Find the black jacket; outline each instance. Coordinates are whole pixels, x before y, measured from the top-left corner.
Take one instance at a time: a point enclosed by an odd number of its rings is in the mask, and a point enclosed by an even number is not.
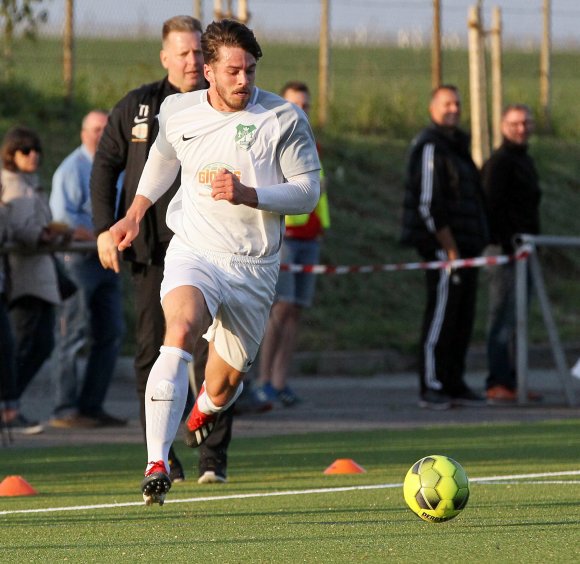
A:
[[[157,117],[161,104],[166,97],[177,92],[166,78],[160,81],[144,85],[130,92],[113,108],[94,159],[91,177],[91,192],[93,219],[96,234],[106,231],[118,218],[122,217],[133,200],[150,148],[158,134],[158,122]],[[147,212],[141,223],[138,237],[133,241],[132,246],[123,253],[124,259],[143,264],[162,264],[166,246],[173,234],[167,226],[165,217],[168,205],[179,187],[180,174],[172,186]],[[118,213],[115,212],[117,181],[122,171],[125,171]]]
[[[510,253],[514,252],[513,237],[517,233],[536,234],[540,233],[540,223],[539,208],[541,197],[541,191],[537,172],[533,160],[527,152],[527,145],[518,145],[505,140],[503,144],[495,151],[483,167],[483,183],[488,205],[491,236],[493,242],[502,246],[503,252]]]
[[[435,252],[441,248],[436,238],[435,233],[445,227],[449,227],[462,257],[478,256],[482,251],[488,242],[488,231],[479,172],[470,155],[469,148],[469,137],[459,129],[452,130],[432,124],[421,132],[413,141],[411,145],[406,176],[402,232],[401,241],[405,244],[413,246],[426,258],[432,258]]]

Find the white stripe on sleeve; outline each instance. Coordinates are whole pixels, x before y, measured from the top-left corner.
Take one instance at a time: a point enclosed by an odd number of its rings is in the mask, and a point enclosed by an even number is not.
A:
[[[433,195],[434,173],[434,156],[435,148],[434,144],[430,143],[423,146],[422,159],[422,176],[419,212],[422,218],[425,222],[428,230],[435,234],[436,229],[434,220],[431,213],[431,207]]]

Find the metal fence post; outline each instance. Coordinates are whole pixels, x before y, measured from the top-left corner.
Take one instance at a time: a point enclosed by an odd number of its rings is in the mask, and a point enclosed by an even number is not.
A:
[[[527,307],[528,285],[527,277],[528,265],[528,256],[525,256],[516,262],[515,268],[516,274],[516,362],[517,384],[517,398],[518,404],[525,404],[527,400],[527,383],[528,361],[528,311]],[[532,253],[535,253],[535,247],[532,246]]]

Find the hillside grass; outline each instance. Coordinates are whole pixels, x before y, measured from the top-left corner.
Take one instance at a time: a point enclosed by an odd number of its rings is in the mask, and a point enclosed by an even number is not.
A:
[[[415,252],[398,245],[405,154],[410,140],[427,121],[426,109],[430,87],[429,51],[391,48],[335,48],[332,52],[330,121],[324,131],[317,127],[317,49],[311,45],[263,44],[264,57],[259,66],[258,85],[276,92],[287,79],[300,78],[312,86],[314,103],[312,120],[322,147],[322,156],[329,183],[332,223],[323,247],[323,263],[354,265],[415,261]],[[0,82],[0,135],[14,122],[24,122],[38,129],[46,149],[42,175],[47,187],[58,163],[78,144],[78,125],[83,114],[92,107],[109,108],[131,88],[162,77],[156,41],[108,41],[79,38],[76,44],[76,97],[72,106],[66,106],[62,98],[61,47],[57,40],[42,39],[36,42],[19,42],[15,49],[15,80],[9,84]],[[394,348],[405,352],[415,349],[424,301],[422,272],[401,272],[397,273],[320,276],[315,307],[305,313],[298,348],[315,351]],[[554,52],[552,64],[552,131],[534,137],[530,149],[537,163],[543,187],[542,220],[544,234],[576,236],[580,198],[580,111],[575,99],[580,86],[580,52]],[[578,340],[580,250],[551,249],[543,255],[544,273],[563,341]],[[505,101],[523,101],[538,110],[538,54],[510,50],[504,57]],[[457,83],[464,95],[464,125],[469,125],[467,52],[459,50],[443,53],[444,82]],[[486,318],[486,282],[482,271],[474,342],[484,342]],[[531,339],[536,342],[547,340],[537,305],[532,308]],[[129,324],[127,347],[131,349],[132,319],[128,284],[126,312]]]

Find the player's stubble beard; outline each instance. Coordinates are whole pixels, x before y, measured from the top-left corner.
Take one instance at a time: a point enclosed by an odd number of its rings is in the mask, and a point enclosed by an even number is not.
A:
[[[215,86],[218,95],[226,106],[233,111],[240,111],[246,108],[249,102],[253,89],[253,85],[246,88],[236,88],[229,93],[225,87],[216,82]],[[241,99],[235,95],[240,92],[247,92],[247,96],[245,98]]]

